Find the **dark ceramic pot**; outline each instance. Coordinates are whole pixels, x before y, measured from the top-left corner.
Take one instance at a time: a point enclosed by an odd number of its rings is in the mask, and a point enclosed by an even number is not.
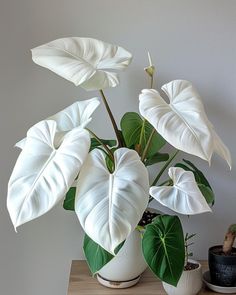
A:
[[[223,286],[230,287],[236,285],[236,255],[221,255],[222,249],[222,245],[218,245],[210,248],[208,254],[209,266],[211,278],[212,283],[219,286]],[[233,248],[233,250],[236,254],[236,248]]]

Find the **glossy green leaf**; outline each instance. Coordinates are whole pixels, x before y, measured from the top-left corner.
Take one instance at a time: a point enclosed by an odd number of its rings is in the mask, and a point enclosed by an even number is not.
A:
[[[124,244],[126,240],[125,240],[117,246],[114,252],[116,255],[117,255],[119,251],[120,251]]]
[[[215,200],[214,193],[208,181],[204,175],[193,163],[188,160],[183,159],[183,162],[186,164],[180,163],[178,163],[174,166],[182,168],[187,171],[192,171],[194,175],[196,182],[202,194],[205,198],[208,204],[209,204],[213,205]]]
[[[121,122],[121,128],[125,143],[128,148],[132,148],[133,147],[140,143],[140,137],[142,130],[143,124],[143,120],[138,113],[132,112],[128,112],[122,117]],[[147,154],[147,158],[149,158],[154,155],[165,145],[166,141],[155,131],[155,132],[153,136],[151,144]],[[143,151],[152,132],[153,128],[151,124],[147,121],[146,120],[145,125],[143,132],[143,137],[141,145],[142,152]]]
[[[67,193],[63,203],[63,207],[64,209],[74,211],[74,203],[75,199],[76,187],[71,187]]]
[[[146,228],[143,238],[142,242],[142,246],[144,257],[147,263],[151,269],[161,280],[170,284],[176,286],[181,275],[184,267],[185,253],[184,241],[184,237],[182,228],[180,220],[177,216],[161,215],[156,218],[153,223],[149,224]]]
[[[114,258],[114,256],[108,252],[91,239],[88,235],[85,234],[83,246],[84,254],[85,254],[88,265],[92,273],[94,274],[97,272],[113,258]]]
[[[110,173],[113,173],[114,169],[114,163],[109,156],[106,156],[105,160],[106,162],[107,169],[108,169]]]
[[[85,256],[86,256],[87,262],[92,273],[94,274],[97,272],[112,259],[114,258],[114,256],[108,252],[91,239],[88,235],[85,234],[84,239],[83,248]],[[118,245],[114,252],[117,254],[123,246],[125,242],[124,240],[120,245]]]
[[[160,162],[167,161],[169,158],[169,154],[165,153],[158,153],[160,152],[157,153],[152,156],[148,158],[147,159],[145,163],[145,166],[149,166]]]
[[[191,167],[192,167],[192,168],[198,176],[202,184],[203,184],[208,187],[212,189],[209,183],[203,173],[192,163],[188,160],[183,159],[183,161]]]
[[[90,151],[91,151],[96,148],[102,145],[101,144],[96,138],[91,138],[91,142]],[[102,143],[109,146],[109,147],[113,147],[117,144],[116,140],[110,140],[100,139]]]
[[[198,184],[198,186],[202,194],[205,198],[208,204],[212,204],[213,206],[214,202],[214,194],[212,190],[208,187],[202,184]]]

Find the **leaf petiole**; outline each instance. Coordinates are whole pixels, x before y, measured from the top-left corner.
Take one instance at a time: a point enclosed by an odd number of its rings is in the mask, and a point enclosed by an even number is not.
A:
[[[106,147],[108,146],[104,144],[101,140],[94,132],[87,128],[85,128],[95,139],[96,137],[96,139],[101,145],[102,146],[103,146],[106,152],[110,159],[114,162],[114,157],[112,153],[108,147]]]

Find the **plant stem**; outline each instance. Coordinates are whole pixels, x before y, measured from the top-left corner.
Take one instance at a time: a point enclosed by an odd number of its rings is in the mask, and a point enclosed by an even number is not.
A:
[[[154,180],[151,186],[154,186],[159,180],[165,170],[176,156],[178,154],[179,150],[176,150],[174,154],[173,152],[173,154],[169,159],[164,165]]]
[[[151,77],[150,88],[151,90],[153,88],[153,84],[154,80],[153,74]]]
[[[155,129],[154,127],[149,137],[148,141],[144,150],[142,154],[141,160],[142,160],[143,162],[146,157],[148,151],[150,147],[152,139],[155,133]]]
[[[112,113],[105,96],[103,90],[100,90],[100,93],[101,95],[105,106],[111,121],[117,138],[118,142],[118,146],[121,147],[123,146],[122,137],[121,139],[120,133],[119,131],[116,123]]]
[[[187,243],[188,233],[186,233],[184,241],[185,245],[185,261],[184,266],[187,266],[188,262],[188,257],[189,259],[188,254],[188,247]]]
[[[141,129],[139,141],[139,146],[142,147],[142,143],[144,134],[145,127],[146,119],[143,119],[142,128]]]
[[[143,153],[141,158],[142,160],[142,162],[145,158],[151,142],[151,140],[155,132],[155,128],[153,128],[152,133],[151,133],[146,146]],[[140,135],[139,144],[141,146],[142,146],[142,142],[145,130],[145,125],[147,121],[144,117],[141,131]],[[150,87],[152,90],[154,78],[153,75],[149,78],[151,78],[150,83]],[[147,147],[148,145],[148,149]]]
[[[165,181],[160,184],[159,186],[164,186],[162,185],[168,184],[168,186],[171,182],[171,180],[169,179]]]
[[[114,157],[112,153],[108,147],[104,144],[94,132],[87,128],[84,128],[95,138],[96,138],[97,141],[103,146],[106,151],[108,155],[111,159],[114,163]]]
[[[227,256],[227,254],[231,254],[233,245],[236,237],[236,224],[232,224],[228,229],[227,233],[226,233],[223,245],[223,251]]]

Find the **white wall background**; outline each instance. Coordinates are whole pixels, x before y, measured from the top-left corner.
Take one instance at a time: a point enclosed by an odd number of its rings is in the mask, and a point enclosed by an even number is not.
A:
[[[92,97],[97,93],[87,93],[52,73],[34,64],[31,60],[30,48],[37,46],[60,37],[71,36],[83,36],[93,37],[123,46],[132,52],[134,56],[133,62],[127,71],[121,75],[121,85],[107,92],[118,121],[126,110],[137,110],[138,95],[141,89],[147,87],[147,79],[142,70],[147,64],[146,51],[151,52],[158,71],[158,86],[175,78],[187,79],[193,82],[198,89],[204,101],[209,118],[214,124],[219,134],[231,149],[233,162],[236,163],[236,141],[235,137],[236,115],[236,43],[235,39],[236,21],[236,1],[224,0],[178,0],[174,1],[166,0],[124,1],[102,0],[98,1],[86,0],[0,0],[0,156],[0,273],[0,295],[65,295],[71,259],[82,258],[82,233],[81,228],[74,214],[66,212],[59,206],[43,217],[23,226],[17,235],[13,229],[5,206],[8,179],[18,154],[17,150],[13,148],[15,142],[22,138],[29,127],[40,120],[59,111],[76,100]],[[229,171],[226,164],[218,157],[213,157],[211,169],[201,159],[191,158],[208,176],[216,194],[216,203],[214,207],[214,214],[207,214],[183,220],[186,231],[197,232],[198,236],[194,249],[195,257],[206,258],[209,245],[221,242],[228,223],[235,222],[236,199],[235,188],[236,170]],[[95,131],[101,136],[111,136],[112,132],[102,108],[97,112],[93,125]]]

